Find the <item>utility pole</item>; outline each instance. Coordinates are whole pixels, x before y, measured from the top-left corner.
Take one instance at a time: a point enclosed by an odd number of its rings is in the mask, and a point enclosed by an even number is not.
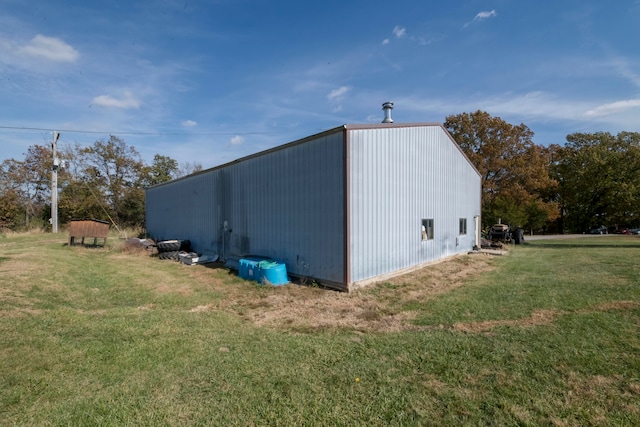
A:
[[[58,233],[58,188],[58,176],[59,160],[57,157],[57,141],[60,137],[60,133],[54,130],[53,135],[52,145],[53,159],[52,178],[51,199],[51,215],[52,233]]]

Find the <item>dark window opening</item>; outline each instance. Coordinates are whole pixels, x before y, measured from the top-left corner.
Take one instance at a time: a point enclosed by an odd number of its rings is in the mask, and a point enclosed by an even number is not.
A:
[[[422,239],[423,241],[430,240],[434,239],[434,220],[432,219],[424,219],[422,220],[421,229],[421,233]]]
[[[467,233],[467,219],[465,218],[460,218],[459,221],[459,235],[466,235]]]

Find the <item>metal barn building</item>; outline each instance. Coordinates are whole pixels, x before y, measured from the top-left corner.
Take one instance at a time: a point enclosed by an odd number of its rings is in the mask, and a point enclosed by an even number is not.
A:
[[[258,255],[284,262],[290,276],[312,279],[327,286],[347,291],[455,254],[464,253],[479,245],[481,193],[481,176],[441,124],[409,124],[383,123],[375,125],[345,125],[207,170],[146,189],[146,222],[148,234],[155,239],[189,239],[196,252],[218,256],[232,265],[245,256]]]

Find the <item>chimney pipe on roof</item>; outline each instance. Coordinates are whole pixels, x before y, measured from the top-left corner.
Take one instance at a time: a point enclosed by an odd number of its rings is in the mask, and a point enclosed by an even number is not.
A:
[[[393,123],[393,119],[391,117],[391,110],[392,110],[394,106],[393,102],[386,102],[382,104],[382,108],[384,112],[385,116],[382,122],[383,123]]]

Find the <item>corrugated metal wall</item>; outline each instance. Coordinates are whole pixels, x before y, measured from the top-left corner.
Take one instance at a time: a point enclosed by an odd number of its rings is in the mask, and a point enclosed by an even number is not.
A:
[[[354,283],[470,250],[474,244],[475,233],[474,216],[480,214],[480,177],[442,127],[425,125],[417,127],[392,127],[369,129],[353,129],[348,131],[349,180],[350,282]],[[434,240],[423,241],[421,235],[422,219],[434,219]],[[459,218],[467,218],[467,234],[459,235]]]
[[[345,278],[344,229],[344,135],[341,127],[332,132],[278,149],[252,156],[230,164],[147,190],[147,231],[153,237],[163,239],[175,238],[191,240],[194,250],[205,253],[215,253],[225,258],[233,259],[248,255],[261,255],[271,257],[285,262],[290,273],[343,284]],[[223,231],[226,220],[227,231]]]
[[[337,128],[316,136],[147,190],[147,231],[152,237],[160,239],[189,239],[197,252],[219,254],[222,258],[235,259],[248,255],[262,255],[285,261],[289,273],[316,279],[346,289],[350,285],[472,249],[476,233],[474,216],[480,215],[480,176],[440,125],[346,126],[347,141],[346,153],[344,128]],[[421,228],[423,219],[434,219],[434,239],[422,241]],[[467,233],[459,235],[459,218],[467,218]],[[348,217],[348,237],[344,228]],[[349,213],[345,209],[345,199],[349,204]],[[345,154],[350,164],[345,166]]]

